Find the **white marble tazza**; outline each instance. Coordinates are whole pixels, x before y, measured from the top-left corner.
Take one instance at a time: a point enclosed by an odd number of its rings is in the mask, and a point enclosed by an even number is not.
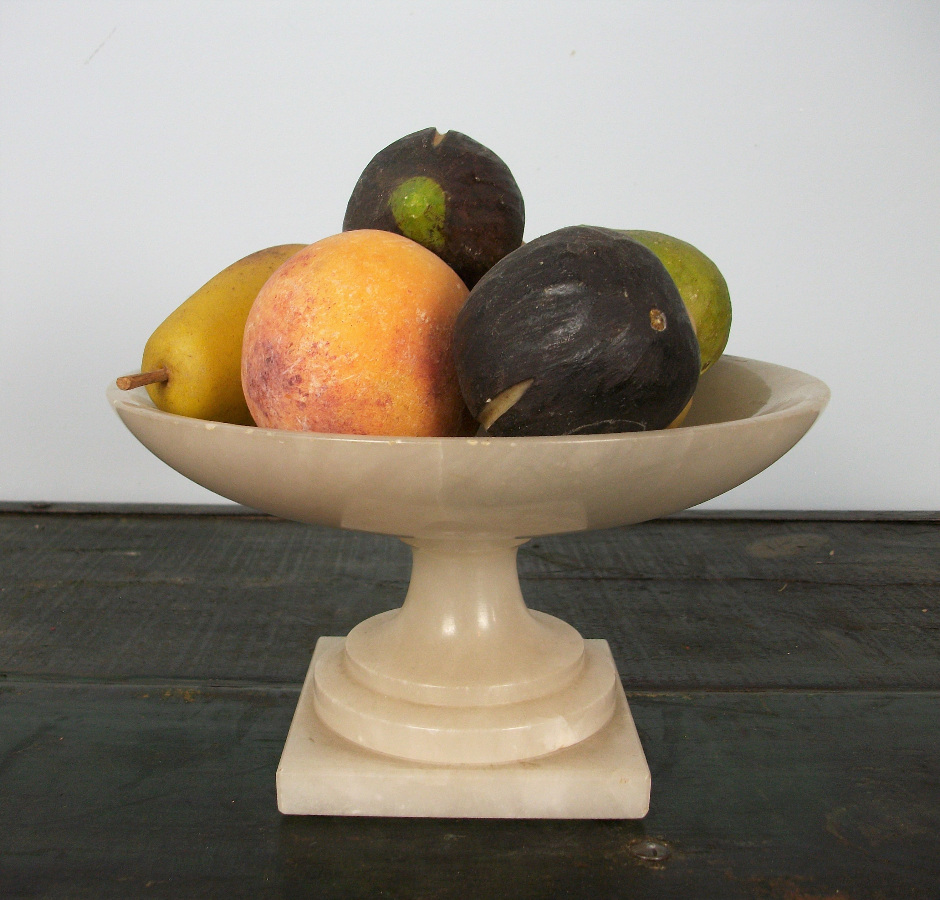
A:
[[[560,619],[529,609],[519,588],[516,548],[536,536],[634,524],[695,506],[742,483],[775,462],[804,436],[829,400],[828,388],[810,375],[768,363],[725,355],[701,378],[689,415],[679,428],[644,433],[515,438],[390,438],[280,431],[195,420],[158,411],[142,388],[127,393],[111,386],[107,395],[127,428],[160,459],[187,477],[230,500],[290,520],[397,536],[413,548],[413,572],[403,606],[361,622],[345,637],[321,637],[310,666],[277,773],[279,809],[290,814],[517,817],[636,818],[647,814],[651,778],[613,659],[605,641],[585,639]]]

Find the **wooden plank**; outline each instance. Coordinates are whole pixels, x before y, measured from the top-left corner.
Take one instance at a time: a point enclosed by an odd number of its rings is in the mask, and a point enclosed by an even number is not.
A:
[[[576,568],[587,578],[684,578],[697,580],[743,578],[838,583],[923,583],[936,586],[940,574],[940,528],[934,522],[827,522],[702,519],[664,519],[637,526],[535,539],[521,548],[522,566],[528,562],[535,572],[574,578]],[[88,564],[77,557],[83,552],[101,554],[99,565],[109,559],[119,565],[122,578],[141,568],[127,563],[144,562],[165,566],[181,562],[179,545],[209,554],[208,563],[218,562],[218,553],[231,553],[226,536],[270,545],[270,552],[282,555],[280,545],[285,536],[296,546],[322,545],[327,553],[351,534],[380,546],[394,544],[398,553],[407,556],[394,539],[302,525],[262,516],[58,515],[40,514],[0,514],[0,547],[4,554],[4,565],[14,576],[21,565],[37,565],[46,572],[67,570],[71,564]],[[223,561],[227,572],[237,576],[243,562],[230,556]],[[132,558],[146,549],[148,556],[143,561]]]
[[[628,689],[813,688],[927,689],[940,687],[940,528],[930,523],[834,523],[665,520],[631,528],[539,539],[521,548],[519,562],[523,591],[530,605],[562,617],[588,637],[608,638]],[[319,635],[344,634],[363,618],[402,603],[410,571],[410,551],[397,540],[247,516],[49,515],[0,515],[0,673],[9,678],[194,679],[241,682],[300,683]]]
[[[115,686],[23,683],[0,688],[0,897],[12,898],[245,897],[547,898],[769,898],[773,900],[840,898],[934,898],[940,873],[935,839],[940,830],[940,773],[936,751],[940,738],[940,693],[763,693],[631,694],[630,701],[654,776],[650,817],[640,822],[492,821],[283,818],[275,811],[274,772],[296,699],[295,689],[214,689],[201,684]],[[644,840],[655,841],[669,857],[656,861],[636,856]]]
[[[589,637],[607,637],[614,649],[653,772],[652,812],[644,822],[500,822],[281,818],[276,812],[273,775],[313,644],[321,634],[342,634],[364,617],[401,603],[410,570],[409,550],[394,539],[301,526],[240,510],[233,513],[84,509],[29,511],[0,511],[0,898],[24,897],[545,897],[849,898],[935,897],[938,872],[940,694],[937,592],[940,531],[928,517],[881,521],[677,517],[627,529],[534,540],[519,554],[523,589],[531,605],[564,617]],[[650,838],[670,854],[664,862],[636,855]]]
[[[573,534],[557,538],[533,540],[520,549],[521,556],[540,558],[550,565],[545,570],[573,577],[572,569],[580,569],[591,579],[619,578],[634,579],[668,578],[696,581],[747,579],[774,581],[861,585],[916,584],[936,586],[940,580],[940,527],[931,522],[824,522],[692,519],[664,519],[628,528]]]
[[[221,499],[218,503],[195,504],[141,503],[117,502],[16,501],[0,501],[0,515],[43,512],[54,514],[101,515],[244,515],[267,518],[267,514]],[[697,507],[664,517],[668,519],[744,520],[785,521],[940,521],[940,510],[816,510],[812,509],[738,510],[704,509]]]

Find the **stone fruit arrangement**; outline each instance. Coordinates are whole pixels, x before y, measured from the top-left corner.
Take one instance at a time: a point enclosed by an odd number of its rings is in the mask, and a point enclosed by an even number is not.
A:
[[[270,247],[232,264],[188,299],[159,326],[145,346],[141,374],[117,379],[125,390],[146,384],[155,406],[168,412],[216,421],[316,432],[400,436],[467,436],[482,430],[492,436],[566,435],[651,430],[678,425],[690,407],[699,376],[722,354],[730,331],[731,307],[727,284],[715,264],[694,246],[663,233],[584,226],[566,227],[523,244],[523,197],[507,165],[490,150],[463,134],[426,129],[398,140],[378,153],[365,168],[349,199],[342,231],[314,243]]]

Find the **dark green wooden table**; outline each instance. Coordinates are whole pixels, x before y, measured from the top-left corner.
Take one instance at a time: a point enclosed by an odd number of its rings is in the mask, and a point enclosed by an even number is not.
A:
[[[536,540],[519,551],[521,581],[528,605],[559,615],[589,637],[607,638],[618,664],[654,779],[650,815],[642,822],[425,820],[282,817],[276,810],[274,773],[316,638],[345,633],[363,618],[401,604],[409,575],[410,551],[396,540],[308,527],[236,510],[44,506],[0,504],[0,898],[101,898],[372,898],[778,898],[782,900],[940,898],[940,519],[935,515],[690,515],[625,529]]]

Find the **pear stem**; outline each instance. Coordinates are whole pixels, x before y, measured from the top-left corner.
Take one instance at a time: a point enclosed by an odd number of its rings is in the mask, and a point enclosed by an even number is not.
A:
[[[116,383],[119,389],[124,390],[129,390],[152,383],[165,382],[169,380],[169,374],[167,369],[164,367],[153,371],[142,373],[123,376],[116,379]]]

